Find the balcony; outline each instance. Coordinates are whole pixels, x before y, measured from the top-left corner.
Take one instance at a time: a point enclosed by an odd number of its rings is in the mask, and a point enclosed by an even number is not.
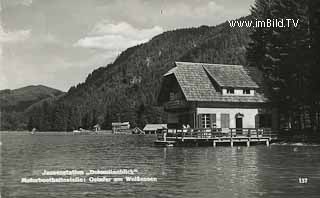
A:
[[[164,104],[164,109],[167,110],[175,110],[184,109],[189,107],[187,101],[183,100],[171,100],[165,103]]]

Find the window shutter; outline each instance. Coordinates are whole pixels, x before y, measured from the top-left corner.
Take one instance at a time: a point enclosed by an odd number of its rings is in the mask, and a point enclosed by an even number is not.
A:
[[[221,114],[221,128],[227,128],[225,127],[226,119],[225,114]]]
[[[210,118],[211,124],[210,122],[210,127],[213,128],[214,124],[216,127],[216,114],[210,114]]]
[[[255,128],[259,128],[260,126],[259,125],[260,121],[260,117],[258,113],[255,117]]]
[[[230,118],[229,114],[226,114],[226,128],[230,128]]]
[[[221,114],[221,128],[230,128],[230,118],[229,114]]]
[[[202,128],[201,124],[201,120],[202,114],[198,114],[197,119],[197,128]]]

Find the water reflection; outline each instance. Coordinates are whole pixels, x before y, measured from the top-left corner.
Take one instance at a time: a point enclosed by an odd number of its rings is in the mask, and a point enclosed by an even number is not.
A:
[[[297,148],[296,146],[272,146],[268,149],[267,147],[257,150],[258,162],[257,166],[258,168],[258,176],[260,188],[263,189],[262,193],[266,197],[271,195],[275,197],[307,197],[319,197],[320,191],[319,187],[320,181],[320,147],[308,146],[301,146]],[[299,184],[299,178],[308,178],[308,183],[304,184]]]
[[[298,197],[307,194],[309,198],[319,193],[317,188],[320,180],[320,147],[300,147],[296,149],[290,146],[274,146],[268,147],[264,146],[240,147],[179,147],[161,148],[153,147],[154,136],[136,136],[102,135],[74,136],[66,134],[41,134],[35,135],[16,133],[1,134],[2,146],[1,162],[2,166],[2,197],[88,197],[185,197]],[[120,168],[138,169],[138,176],[157,177],[159,182],[125,183],[104,183],[94,184],[90,183],[78,184],[20,184],[20,178],[37,175],[45,169],[50,170],[80,169],[84,170],[95,169],[122,169]],[[300,177],[309,177],[309,183],[303,186],[296,181]]]
[[[173,194],[177,187],[185,194],[196,194],[199,196],[205,196],[209,194],[216,196],[214,197],[233,196],[243,196],[250,197],[250,193],[253,194],[259,191],[257,183],[257,159],[255,147],[248,148],[244,147],[237,148],[223,147],[211,148],[213,147],[196,147],[192,148],[162,148],[163,158],[163,164],[161,165],[162,175],[166,176],[165,180],[168,184],[167,191]]]

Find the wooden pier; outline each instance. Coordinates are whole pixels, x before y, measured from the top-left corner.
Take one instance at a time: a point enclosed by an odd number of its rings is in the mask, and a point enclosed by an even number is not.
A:
[[[154,143],[158,146],[182,146],[193,145],[197,146],[202,145],[211,146],[215,147],[221,145],[230,145],[232,148],[235,144],[249,146],[253,144],[264,144],[269,146],[271,141],[277,140],[277,135],[269,129],[263,128],[264,129],[248,128],[239,128],[221,129],[215,128],[213,129],[189,129],[173,130],[167,129],[163,130],[157,135],[157,139]]]

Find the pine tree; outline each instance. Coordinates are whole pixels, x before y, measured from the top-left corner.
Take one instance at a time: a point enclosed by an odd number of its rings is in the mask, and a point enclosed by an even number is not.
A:
[[[310,66],[310,47],[309,14],[309,8],[306,0],[272,0],[266,1],[260,0],[256,0],[255,6],[252,10],[252,15],[258,19],[264,20],[267,18],[271,19],[294,19],[299,25],[295,27],[291,20],[290,27],[284,27],[259,28],[255,29],[251,37],[253,41],[248,48],[247,55],[249,65],[256,65],[262,69],[269,85],[269,87],[273,88],[271,92],[274,104],[277,104],[281,114],[289,125],[296,129],[306,128],[307,125],[305,121],[306,109],[310,96],[311,90],[307,88],[312,84],[310,80],[311,71]],[[286,20],[283,25],[288,25]]]
[[[320,73],[320,54],[319,56],[320,48],[320,1],[309,0],[308,2],[309,8],[310,29],[311,37],[311,58],[309,59],[311,63],[311,84],[310,88],[312,91],[310,102],[311,104],[311,118],[312,122],[313,130],[320,130],[320,77],[319,79]]]
[[[271,35],[272,31],[270,28],[263,27],[259,27],[259,28],[254,29],[252,34],[250,35],[251,41],[248,46],[246,55],[249,66],[259,67],[259,68],[267,73],[268,69],[266,68],[265,61],[265,57],[267,45]],[[254,5],[251,9],[251,14],[253,21],[258,20],[264,21],[269,18],[271,17],[270,8],[270,0],[256,0]]]

